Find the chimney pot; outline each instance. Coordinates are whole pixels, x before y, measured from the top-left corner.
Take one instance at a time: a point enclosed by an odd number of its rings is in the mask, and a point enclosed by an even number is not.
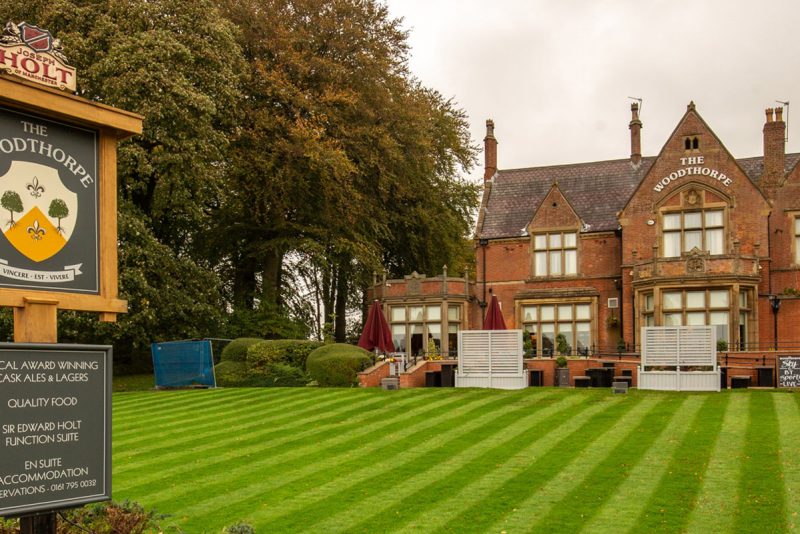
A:
[[[778,122],[783,122],[782,114],[783,112],[783,108],[781,107],[777,107],[779,108],[775,108],[775,121]]]
[[[486,136],[484,140],[485,165],[484,180],[485,181],[491,180],[497,170],[497,141],[494,135],[494,121],[491,119],[487,119],[486,124]]]
[[[632,117],[629,124],[629,128],[631,132],[631,163],[638,165],[641,161],[641,135],[642,123],[639,117],[639,104],[635,102],[631,104]]]
[[[782,118],[782,108],[766,108],[766,122],[763,128],[763,143],[764,149],[763,166],[763,172],[760,182],[761,187],[768,198],[773,199],[778,188],[782,186],[785,176],[785,124]]]

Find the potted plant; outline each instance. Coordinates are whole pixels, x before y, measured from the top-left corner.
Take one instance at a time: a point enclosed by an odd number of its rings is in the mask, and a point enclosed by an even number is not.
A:
[[[556,365],[555,374],[555,385],[559,387],[569,387],[569,377],[568,360],[564,355],[557,357],[555,361]]]

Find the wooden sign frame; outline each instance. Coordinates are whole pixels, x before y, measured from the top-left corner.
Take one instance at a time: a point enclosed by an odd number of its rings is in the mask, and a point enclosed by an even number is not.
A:
[[[26,112],[79,127],[95,130],[98,135],[99,172],[97,177],[99,213],[98,229],[99,249],[98,254],[99,294],[83,294],[50,290],[0,288],[0,306],[14,307],[15,341],[56,342],[56,309],[99,312],[101,321],[114,322],[117,314],[127,312],[127,301],[118,298],[117,241],[117,142],[142,132],[143,116],[121,110],[66,93],[5,75],[0,75],[0,105],[15,111]]]

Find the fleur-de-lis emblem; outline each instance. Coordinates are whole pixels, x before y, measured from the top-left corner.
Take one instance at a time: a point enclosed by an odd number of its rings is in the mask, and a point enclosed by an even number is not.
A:
[[[27,231],[31,236],[32,239],[37,241],[42,239],[42,237],[46,234],[46,230],[40,227],[38,219],[37,218],[32,226],[27,227]]]
[[[45,188],[39,184],[38,177],[34,176],[34,177],[31,183],[27,184],[27,189],[31,192],[31,196],[37,198],[41,197],[42,194],[45,190]]]

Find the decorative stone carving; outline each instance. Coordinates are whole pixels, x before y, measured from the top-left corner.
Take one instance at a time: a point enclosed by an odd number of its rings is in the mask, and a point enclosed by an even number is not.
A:
[[[688,257],[686,263],[686,272],[689,274],[706,273],[706,266],[705,257],[707,254],[695,247],[688,253]]]

